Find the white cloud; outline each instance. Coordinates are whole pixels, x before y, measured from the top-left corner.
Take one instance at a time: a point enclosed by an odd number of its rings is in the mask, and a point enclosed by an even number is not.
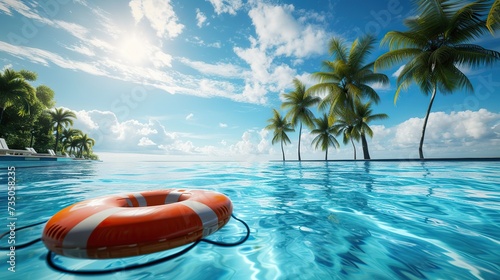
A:
[[[48,67],[55,65],[64,69],[80,71],[94,75],[102,76],[157,88],[172,94],[178,93],[206,97],[221,97],[240,102],[263,104],[267,102],[268,92],[281,92],[290,85],[290,81],[296,76],[296,70],[282,61],[276,64],[277,44],[266,49],[269,44],[263,45],[261,39],[249,38],[251,46],[249,48],[233,47],[234,52],[247,64],[242,66],[232,63],[221,62],[211,63],[193,60],[181,57],[176,59],[200,72],[200,76],[186,75],[172,68],[174,57],[141,33],[128,29],[124,30],[122,26],[117,25],[106,12],[97,7],[93,7],[84,2],[77,2],[89,10],[96,22],[97,28],[90,30],[78,24],[44,17],[42,11],[37,12],[36,8],[14,3],[4,4],[4,9],[18,11],[30,19],[46,24],[51,27],[65,30],[73,37],[60,44],[72,53],[63,56],[55,52],[42,49],[26,47],[21,44],[11,44],[0,41],[0,50],[15,57]],[[177,17],[174,12],[170,1],[148,0],[131,0],[129,6],[135,21],[150,24],[159,36],[172,38],[180,34],[182,28],[177,23]],[[243,6],[242,1],[224,1],[212,1],[217,12],[224,13],[234,13]],[[307,30],[309,17],[292,18],[299,30]],[[218,41],[208,44],[198,37],[198,44],[220,48],[222,43]],[[260,6],[263,11],[267,7],[272,10],[272,6]],[[289,6],[276,6],[276,9],[284,9]],[[298,31],[298,37],[305,35]],[[302,61],[296,57],[294,61]],[[273,22],[269,17],[264,18]]]
[[[378,82],[376,83],[375,83],[368,85],[376,91],[379,90],[385,91],[383,90],[389,90],[390,88],[390,83],[385,84]]]
[[[83,45],[79,44],[81,45],[76,45],[67,47],[68,50],[71,50],[84,55],[91,57],[91,56],[95,56],[95,52],[90,48],[87,46]]]
[[[250,155],[269,154],[270,147],[269,144],[270,142],[264,137],[268,135],[259,131],[252,130],[248,130],[243,133],[240,141],[230,146],[229,149],[230,153],[236,156],[240,156],[242,155],[246,156]]]
[[[198,89],[201,94],[205,97],[217,96],[229,98],[235,98],[238,96],[234,94],[235,89],[233,84],[225,81],[221,81],[205,79],[200,79],[198,85]],[[248,101],[247,99],[243,101]]]
[[[266,87],[260,83],[255,81],[256,82],[247,81],[247,82],[244,89],[243,94],[240,95],[236,97],[236,100],[242,101],[246,101],[252,103],[263,104],[267,103],[267,96],[266,98],[267,91]]]
[[[396,72],[394,72],[391,76],[396,78],[399,77],[400,73],[401,73],[405,66],[406,65],[401,65]]]
[[[163,52],[164,51],[159,50],[155,50],[154,52],[152,62],[153,60],[153,65],[157,68],[170,67],[172,66],[171,61],[172,63],[172,56]]]
[[[94,130],[99,128],[98,124],[93,121],[91,116],[88,111],[77,111],[79,112],[75,112],[75,114],[77,117],[77,123],[76,123],[78,127],[82,127],[83,130]],[[63,109],[67,110],[69,109],[65,108]]]
[[[194,140],[207,137],[166,130],[160,122],[152,120],[143,123],[136,120],[127,120],[120,123],[113,112],[93,110],[91,111],[76,111],[77,119],[73,127],[81,130],[97,141],[94,150],[108,152],[122,152],[153,153],[167,155],[183,155],[198,156],[207,159],[252,160],[282,159],[279,144],[271,145],[272,131],[257,128],[244,130],[240,139],[222,139],[215,145],[195,145]],[[424,156],[429,157],[485,157],[500,156],[500,114],[481,109],[477,111],[464,111],[447,113],[441,112],[431,113],[427,130],[424,147]],[[423,118],[412,118],[392,127],[381,125],[371,125],[375,137],[368,139],[370,153],[372,158],[418,158],[418,147]],[[308,129],[303,129],[301,140],[301,154],[303,159],[324,159],[324,151],[314,149],[311,143],[314,137]],[[353,149],[350,143],[337,149],[329,148],[329,159],[353,159]],[[286,159],[297,159],[297,132],[288,134],[293,143],[285,146]],[[355,142],[358,158],[363,158],[361,143]],[[336,139],[341,142],[341,136]],[[220,123],[221,128],[226,124]]]
[[[74,36],[81,39],[85,37],[85,35],[89,33],[88,29],[78,24],[60,20],[52,20],[48,18],[41,16],[37,10],[37,8],[43,10],[43,15],[47,15],[52,18],[56,12],[51,10],[52,6],[43,5],[33,5],[31,8],[20,1],[11,0],[13,1],[3,1],[3,3],[0,3],[0,11],[2,11],[8,15],[12,16],[12,10],[14,10],[22,15],[27,18],[37,22],[28,22],[32,26],[29,32],[38,33],[37,28],[34,26],[46,25],[65,30]],[[58,5],[60,3],[55,3],[57,10],[61,9]]]
[[[219,123],[219,127],[224,128],[226,128],[228,125],[225,123]]]
[[[273,58],[267,55],[265,51],[259,48],[255,47],[244,49],[235,46],[234,51],[235,53],[246,62],[249,64],[252,71],[252,79],[256,79],[262,82],[268,82],[269,74],[268,70],[271,66]]]
[[[324,29],[312,23],[324,18],[318,15],[295,18],[295,9],[293,5],[273,5],[260,3],[251,9],[248,14],[251,19],[258,37],[249,36],[250,44],[249,48],[233,47],[234,53],[249,65],[251,71],[249,77],[245,78],[245,86],[242,95],[235,99],[255,103],[266,103],[268,99],[266,95],[270,92],[281,92],[290,87],[292,79],[297,76],[296,70],[285,63],[277,62],[279,57],[283,56],[292,58],[295,63],[301,63],[304,57],[326,53],[328,34]]]
[[[187,115],[185,119],[187,120],[191,120],[194,116],[194,115],[195,114],[191,113]]]
[[[164,126],[157,121],[150,120],[146,123],[142,123],[136,120],[127,120],[120,123],[113,112],[96,110],[86,111],[75,111],[77,118],[74,122],[73,127],[81,130],[97,141],[93,150],[115,152],[144,152],[148,153],[161,150],[159,145],[167,146],[172,145],[175,141],[175,133],[167,132]]]
[[[197,7],[196,11],[196,15],[197,25],[200,29],[201,28],[207,19],[207,17],[203,14],[205,13],[201,12]]]
[[[201,61],[193,61],[187,58],[180,58],[179,60],[186,65],[204,74],[210,75],[214,75],[222,77],[235,78],[242,78],[247,75],[243,69],[237,65],[225,63],[221,63],[211,64]]]
[[[217,14],[228,13],[232,15],[235,15],[237,11],[241,8],[243,4],[241,0],[209,0],[213,6],[214,10]]]
[[[0,41],[0,50],[8,53],[16,57],[23,58],[28,58],[32,62],[40,64],[47,66],[52,63],[62,68],[74,70],[80,70],[91,74],[100,76],[107,74],[95,65],[91,63],[76,61],[69,60],[57,54],[43,50],[39,49],[22,46],[17,46],[13,45]]]
[[[463,157],[500,156],[500,150],[496,147],[500,146],[500,135],[498,128],[500,125],[500,114],[491,112],[485,109],[481,109],[477,111],[464,111],[447,113],[441,112],[434,112],[430,114],[426,130],[424,142],[424,156],[429,157]],[[370,142],[374,149],[378,150],[381,157],[395,157],[399,158],[418,157],[418,149],[423,123],[423,118],[411,118],[394,127],[388,128],[384,126],[372,126],[374,133],[374,137]]]
[[[256,31],[260,45],[266,49],[271,48],[275,50],[276,55],[294,56],[299,58],[308,56],[314,54],[322,54],[326,52],[327,41],[329,37],[326,31],[319,26],[308,23],[304,20],[300,21],[293,16],[294,9],[294,5],[285,5],[277,6],[260,3],[250,11],[249,15],[252,21]]]
[[[53,23],[58,27],[68,32],[75,37],[81,39],[86,38],[86,36],[89,32],[90,31],[86,28],[78,24],[73,23],[59,20],[55,20]]]
[[[267,100],[266,96],[269,91],[279,92],[288,87],[296,74],[296,71],[285,64],[277,65],[272,64],[273,58],[267,55],[265,50],[255,47],[244,49],[236,47],[233,49],[236,54],[250,65],[251,72],[245,80],[245,85],[243,94],[235,99],[254,103],[266,104]]]
[[[424,156],[428,158],[451,157],[500,157],[500,114],[490,112],[484,109],[476,111],[464,111],[447,113],[441,112],[431,113],[428,124],[424,144]],[[412,118],[389,128],[383,125],[370,125],[374,133],[374,138],[368,138],[369,150],[372,159],[383,158],[418,158],[418,149],[423,122],[423,118]],[[311,144],[314,137],[308,130],[304,128],[301,139],[301,151],[302,159],[323,159],[324,151],[314,149]],[[328,159],[353,159],[353,148],[351,143],[343,144],[341,136],[336,136],[337,140],[342,144],[339,150],[329,148]],[[285,146],[286,159],[297,159],[297,132],[288,134],[293,143]],[[270,149],[270,155],[275,159],[281,158],[281,153],[278,142],[274,149]],[[358,159],[363,158],[363,154],[360,142],[355,142]],[[271,132],[267,139],[270,144]],[[254,143],[258,142],[255,138]]]
[[[219,42],[213,42],[215,43],[211,43],[207,44],[207,46],[215,48],[219,48],[219,50],[222,46],[223,45]]]
[[[155,30],[158,37],[163,38],[167,37],[174,38],[181,34],[184,27],[184,25],[180,24],[171,4],[170,0],[133,0],[128,3],[136,23],[139,23],[142,19],[147,19],[153,29]]]
[[[22,2],[24,1],[18,1],[13,0],[9,1],[2,1],[0,4],[0,10],[7,14],[7,15],[12,16],[12,10],[13,10],[26,17],[30,19],[33,19],[41,22],[46,23],[47,21],[41,17],[29,7]]]
[[[142,137],[139,141],[138,146],[152,146],[156,145],[152,140],[146,137]]]
[[[292,68],[285,64],[282,64],[275,67],[269,78],[272,83],[270,89],[270,90],[274,92],[278,92],[290,86],[292,82],[293,78],[296,74],[296,70],[292,69]]]
[[[95,110],[89,111],[75,111],[77,118],[74,122],[73,128],[81,130],[97,141],[94,150],[97,154],[101,152],[113,153],[135,153],[154,154],[168,156],[184,155],[212,159],[240,160],[257,159],[262,158],[267,159],[273,150],[270,145],[269,132],[263,129],[259,130],[250,129],[244,132],[240,140],[235,141],[221,140],[218,146],[208,145],[199,146],[194,144],[191,139],[196,139],[201,136],[194,137],[187,133],[167,131],[161,123],[152,119],[145,123],[131,119],[120,122],[113,112]],[[227,124],[220,123],[222,128]]]
[[[7,64],[2,67],[2,71],[5,71],[7,69],[12,69],[13,65],[11,64]]]

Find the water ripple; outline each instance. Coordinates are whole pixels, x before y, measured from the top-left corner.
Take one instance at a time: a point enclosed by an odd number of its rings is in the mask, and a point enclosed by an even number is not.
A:
[[[17,213],[20,226],[47,219],[62,208],[78,201],[102,195],[168,188],[193,188],[214,190],[228,195],[233,203],[235,215],[247,222],[252,233],[246,243],[234,248],[224,248],[202,243],[187,254],[172,261],[148,268],[116,273],[109,276],[96,276],[91,279],[268,279],[500,279],[500,162],[383,162],[191,163],[140,162],[112,164],[85,164],[58,168],[32,168],[18,171]],[[18,278],[53,279],[66,279],[67,275],[50,270],[45,263],[45,248],[39,243],[27,249],[16,252],[19,263]],[[59,263],[75,269],[118,267],[136,262],[145,262],[173,253],[168,251],[139,257],[107,261],[79,260],[57,257]],[[244,227],[232,219],[229,224],[208,238],[223,242],[235,242],[245,235]],[[18,240],[29,240],[41,233],[42,226],[18,232]],[[1,193],[0,203],[6,204],[6,193]],[[4,279],[5,271],[0,271],[0,278]]]

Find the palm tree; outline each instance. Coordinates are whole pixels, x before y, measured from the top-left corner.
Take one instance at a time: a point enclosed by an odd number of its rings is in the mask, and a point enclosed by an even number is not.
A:
[[[328,157],[328,148],[331,146],[338,148],[339,144],[334,136],[337,132],[335,130],[332,125],[330,125],[328,116],[325,113],[322,118],[315,119],[316,128],[311,131],[311,134],[317,135],[312,142],[313,146],[315,143],[315,148],[321,147],[321,149],[325,151],[325,162]]]
[[[483,0],[479,0],[466,4],[459,2],[447,0],[415,0],[418,5],[419,16],[406,19],[404,24],[409,28],[408,32],[390,31],[384,37],[381,43],[389,45],[390,51],[380,56],[375,63],[376,68],[388,67],[400,63],[406,62],[397,79],[397,88],[394,99],[396,101],[402,89],[407,89],[411,83],[415,82],[426,95],[432,93],[423,125],[419,148],[420,159],[424,159],[423,150],[423,145],[428,118],[438,89],[444,94],[450,93],[461,88],[473,93],[473,87],[469,79],[458,67],[467,66],[475,67],[492,64],[500,58],[500,53],[492,50],[488,50],[469,42],[488,31],[481,16],[489,9],[487,3]]]
[[[77,136],[71,140],[68,145],[69,148],[68,153],[71,155],[75,155],[75,156],[79,153],[77,152],[80,144],[79,140],[79,136]]]
[[[55,108],[55,110],[53,111],[49,111],[50,116],[51,114],[52,122],[53,125],[56,129],[56,140],[55,144],[54,151],[58,151],[57,149],[59,140],[59,136],[62,130],[62,128],[68,125],[73,125],[73,119],[77,119],[75,113],[71,111],[65,110],[62,108]]]
[[[489,30],[493,35],[494,33],[494,29],[499,29],[500,27],[500,0],[495,0],[495,1],[492,5],[489,13],[487,18],[486,25]]]
[[[74,138],[79,135],[82,135],[82,132],[80,130],[76,129],[69,128],[64,128],[61,134],[61,141],[63,148],[61,149],[69,151],[67,152],[70,153],[71,153],[71,149]]]
[[[354,140],[358,141],[360,137],[359,131],[356,127],[356,117],[353,111],[349,109],[345,109],[337,112],[337,117],[333,126],[333,130],[337,131],[337,135],[343,134],[343,143],[346,144],[350,141],[353,147],[354,153],[354,160],[356,160],[356,148],[354,142]]]
[[[366,136],[373,137],[373,133],[372,129],[368,125],[371,121],[385,119],[389,116],[385,114],[372,114],[371,103],[372,102],[368,102],[364,104],[360,102],[355,102],[355,112],[356,122],[355,129],[359,131],[363,149],[364,159],[370,159],[370,158]]]
[[[21,105],[19,112],[20,115],[23,115],[29,112],[29,104],[33,103],[35,98],[35,89],[29,84],[27,79],[23,76],[23,73],[29,74],[27,73],[33,74],[32,72],[24,71],[17,72],[11,69],[7,69],[2,73],[0,73],[0,123],[1,123],[5,109],[11,106],[16,103]]]
[[[303,123],[312,129],[314,126],[314,121],[315,117],[309,107],[316,105],[320,102],[320,98],[311,96],[312,95],[307,94],[305,85],[299,80],[296,77],[293,81],[295,89],[294,91],[284,94],[283,96],[286,101],[282,103],[282,108],[289,108],[286,118],[291,120],[291,123],[294,128],[298,123],[300,126],[299,130],[298,149],[298,160],[301,161],[300,149],[302,126]]]
[[[283,143],[291,143],[290,139],[286,133],[289,132],[293,132],[294,130],[290,123],[285,118],[281,117],[280,113],[275,109],[273,109],[273,117],[268,120],[269,124],[265,129],[274,130],[274,135],[272,139],[272,144],[274,144],[278,141],[280,141],[283,159],[285,162],[285,155],[283,145]]]
[[[367,98],[377,103],[380,99],[377,93],[371,86],[374,84],[386,84],[390,81],[387,76],[383,74],[373,72],[373,62],[366,63],[367,58],[374,47],[375,37],[367,35],[355,40],[352,44],[349,51],[345,43],[342,39],[334,38],[329,42],[329,52],[333,57],[333,61],[324,61],[323,65],[326,71],[313,73],[313,77],[318,78],[319,82],[308,90],[315,93],[326,93],[327,95],[320,104],[320,109],[326,109],[329,105],[329,114],[332,118],[335,114],[335,110],[342,111],[346,107],[353,108],[354,100],[358,100],[362,98]]]
[[[90,153],[92,149],[92,146],[95,145],[95,140],[91,138],[89,138],[87,134],[83,134],[77,138],[78,144],[79,149],[80,149],[79,153],[79,157],[83,158],[83,152],[85,151],[88,158],[90,155]]]

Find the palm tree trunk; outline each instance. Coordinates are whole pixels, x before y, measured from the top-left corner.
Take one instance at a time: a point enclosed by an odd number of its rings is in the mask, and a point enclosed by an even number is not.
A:
[[[299,136],[298,143],[298,160],[301,161],[300,149],[301,137],[302,126],[302,122],[300,122]]]
[[[59,138],[59,130],[60,129],[56,128],[56,140],[54,150],[57,154],[57,150]]]
[[[1,122],[3,118],[4,110],[5,110],[2,106],[0,109],[0,125],[1,123]]]
[[[356,150],[354,142],[352,138],[350,139],[353,146],[354,156],[354,160],[356,160]]]
[[[434,85],[433,92],[430,101],[426,114],[423,125],[419,148],[419,155],[420,159],[424,159],[423,150],[423,145],[426,129],[427,124],[431,109],[436,95],[437,89],[437,87],[435,83]]]
[[[327,146],[325,153],[325,161],[327,161],[328,152],[328,148]]]
[[[366,139],[365,134],[363,131],[361,134],[362,145],[364,157],[365,160],[370,158],[368,147],[367,141]]]
[[[283,161],[285,161],[285,157],[283,145],[283,139],[281,142],[281,147],[283,159]]]

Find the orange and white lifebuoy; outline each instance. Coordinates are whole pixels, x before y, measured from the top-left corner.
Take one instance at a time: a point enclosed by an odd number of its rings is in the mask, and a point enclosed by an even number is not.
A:
[[[229,221],[232,213],[232,204],[229,198],[222,194],[216,192],[200,190],[187,190],[175,189],[173,190],[161,190],[101,197],[80,202],[72,205],[55,214],[47,223],[42,234],[42,241],[49,250],[55,253],[69,257],[97,259],[128,257],[161,251],[194,242],[217,231]]]

